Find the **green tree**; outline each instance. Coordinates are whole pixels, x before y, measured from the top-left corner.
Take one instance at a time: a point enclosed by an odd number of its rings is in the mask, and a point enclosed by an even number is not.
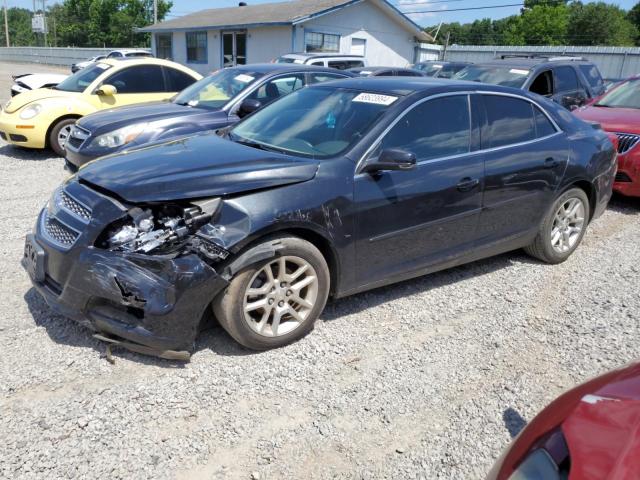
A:
[[[32,31],[31,20],[31,11],[23,8],[12,7],[7,10],[8,18],[10,45],[13,46],[26,46],[35,44],[35,36]],[[5,41],[5,35],[4,22],[1,20],[1,35],[0,42],[4,47]]]
[[[521,15],[517,30],[518,35],[518,39],[527,45],[560,45],[565,43],[569,19],[569,9],[564,5],[559,5],[553,6],[541,4],[527,10]]]
[[[626,46],[634,45],[639,31],[629,19],[627,13],[618,6],[603,2],[591,3],[573,2],[569,7],[569,20],[567,32],[567,44],[574,45],[593,45]]]

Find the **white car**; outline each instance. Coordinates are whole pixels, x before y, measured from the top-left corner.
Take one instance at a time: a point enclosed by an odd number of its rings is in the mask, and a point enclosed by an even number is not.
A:
[[[312,65],[334,68],[342,70],[353,68],[359,68],[368,66],[363,56],[357,55],[336,54],[323,52],[324,53],[289,53],[281,56],[274,60],[274,63],[288,63]]]
[[[74,64],[71,65],[71,69],[72,73],[75,73],[80,70],[86,67],[95,62],[97,62],[106,58],[106,55],[97,55],[87,60]]]
[[[99,55],[91,58],[87,60],[76,64],[72,64],[71,68],[72,74],[86,67],[95,62],[102,60],[106,58],[115,58],[148,57],[153,57],[153,54],[149,50],[141,49],[120,49],[118,50],[114,50],[105,55]]]
[[[50,88],[55,86],[59,83],[66,79],[68,75],[63,74],[41,73],[36,74],[28,74],[16,75],[12,77],[15,83],[11,88],[11,96],[14,96],[24,92],[41,88]]]

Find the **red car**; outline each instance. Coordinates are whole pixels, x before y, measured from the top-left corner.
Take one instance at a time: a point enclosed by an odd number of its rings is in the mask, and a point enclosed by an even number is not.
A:
[[[583,120],[599,123],[605,131],[616,134],[618,138],[618,170],[613,189],[618,193],[629,196],[640,196],[640,149],[638,145],[640,141],[640,75],[629,79],[604,95],[594,103],[588,106],[575,110],[574,113]]]
[[[562,479],[577,480],[628,480],[640,478],[640,364],[633,364],[622,369],[613,371],[570,390],[552,402],[526,426],[494,466],[486,480],[558,480]]]

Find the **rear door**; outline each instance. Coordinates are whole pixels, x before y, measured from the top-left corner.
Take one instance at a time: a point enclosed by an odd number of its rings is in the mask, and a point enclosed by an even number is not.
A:
[[[356,265],[358,280],[362,283],[372,283],[383,278],[416,270],[465,251],[473,244],[481,206],[481,187],[483,171],[482,155],[473,151],[474,138],[477,139],[478,129],[473,126],[474,118],[470,118],[469,94],[455,94],[420,101],[398,121],[383,137],[367,158],[374,158],[386,149],[396,148],[415,153],[418,165],[412,170],[356,174],[354,196],[358,210],[357,215]]]
[[[562,179],[569,155],[569,143],[564,133],[560,132],[554,124],[539,107],[522,98],[495,94],[483,94],[478,96],[484,105],[486,114],[481,136],[481,143],[485,159],[485,179],[483,199],[483,208],[478,229],[480,243],[498,242],[512,236],[516,236],[538,228],[542,216],[554,198],[556,189]]]

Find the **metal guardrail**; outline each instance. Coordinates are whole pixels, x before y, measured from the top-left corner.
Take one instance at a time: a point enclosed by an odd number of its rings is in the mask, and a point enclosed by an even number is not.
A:
[[[74,63],[82,61],[97,55],[107,53],[115,48],[78,48],[70,47],[66,48],[58,47],[0,47],[0,61],[21,62],[69,66]]]

